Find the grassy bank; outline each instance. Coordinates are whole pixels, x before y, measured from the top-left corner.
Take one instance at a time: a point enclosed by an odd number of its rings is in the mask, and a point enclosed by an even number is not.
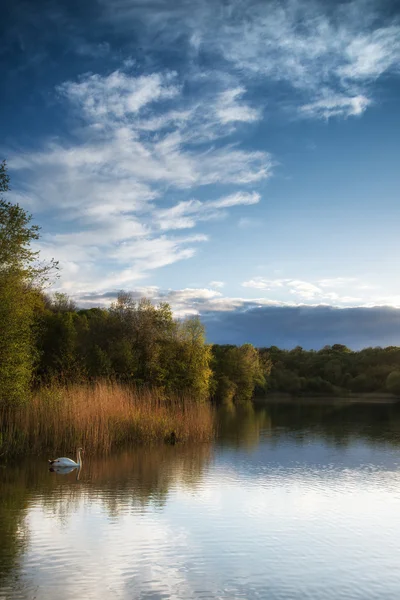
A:
[[[21,453],[62,452],[72,453],[76,447],[82,445],[86,451],[97,453],[106,453],[116,447],[126,444],[148,443],[165,440],[173,431],[179,441],[207,441],[213,437],[214,429],[214,419],[212,407],[208,404],[178,398],[166,400],[161,394],[155,391],[139,391],[115,384],[97,384],[92,386],[88,385],[78,385],[65,388],[46,388],[36,393],[31,402],[23,406],[0,413],[0,455],[13,455]]]

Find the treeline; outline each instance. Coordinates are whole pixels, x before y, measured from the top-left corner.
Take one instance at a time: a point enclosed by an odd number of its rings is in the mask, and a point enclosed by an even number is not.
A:
[[[386,348],[366,348],[360,351],[353,351],[341,344],[329,345],[318,351],[305,351],[300,346],[288,351],[279,349],[275,346],[260,349],[261,356],[266,356],[272,361],[272,367],[268,385],[268,392],[284,392],[294,395],[334,395],[338,396],[351,394],[374,393],[383,393],[388,392],[400,396],[400,348],[391,346]]]
[[[155,388],[169,394],[186,394],[198,400],[212,398],[218,401],[246,402],[252,398],[256,389],[265,392],[271,365],[268,357],[263,357],[250,343],[239,346],[213,346],[206,344],[204,327],[197,316],[180,321],[174,319],[169,305],[164,302],[155,307],[148,299],[135,300],[130,293],[120,293],[116,301],[108,308],[78,309],[65,294],[57,293],[52,296],[42,296],[42,307],[36,310],[35,322],[37,359],[33,372],[33,384],[37,386],[55,383],[66,384],[104,380],[133,384],[138,387]]]
[[[239,346],[213,346],[206,344],[204,328],[198,317],[191,317],[181,321],[174,319],[169,305],[164,302],[155,307],[148,299],[135,300],[130,293],[120,293],[116,301],[108,308],[78,309],[66,295],[57,293],[50,297],[44,296],[42,308],[37,311],[36,322],[37,339],[36,353],[38,358],[33,373],[34,385],[47,385],[54,382],[65,384],[101,380],[116,381],[141,387],[162,389],[167,394],[187,394],[199,400],[213,398],[219,401],[244,402],[251,399],[257,386],[265,392],[270,366],[268,358],[262,359],[258,351],[250,344]]]
[[[209,396],[211,351],[205,340],[204,328],[198,318],[191,318],[184,321],[176,321],[168,304],[153,305],[148,299],[134,300],[130,294],[121,293],[109,309],[95,308],[78,310],[64,294],[56,294],[51,298],[45,298],[45,306],[38,312],[36,324],[37,334],[37,363],[34,369],[33,381],[35,385],[47,385],[53,383],[67,384],[103,380],[134,384],[138,387],[162,388],[167,393],[185,393],[202,400]]]
[[[212,346],[206,343],[204,327],[197,316],[176,321],[168,304],[162,303],[156,306],[146,299],[135,300],[130,293],[121,293],[109,308],[80,309],[64,294],[47,295],[36,289],[34,305],[9,305],[8,317],[15,311],[27,310],[33,312],[28,321],[30,330],[25,345],[12,344],[11,336],[7,339],[11,346],[8,352],[9,359],[7,367],[7,377],[0,378],[0,391],[3,403],[18,403],[28,397],[32,389],[57,385],[64,386],[102,381],[133,385],[138,389],[154,389],[168,396],[185,396],[200,402],[209,399],[239,403],[252,399],[256,388],[265,391],[271,361],[262,358],[257,350],[250,344],[239,346]],[[18,334],[27,324],[10,319],[9,331]],[[21,372],[15,367],[19,364],[25,367]],[[29,374],[29,387],[23,391]],[[22,379],[22,385],[18,385],[18,378]]]
[[[262,359],[258,351],[250,344],[239,346],[211,346],[206,343],[204,328],[198,317],[191,317],[184,320],[174,320],[170,306],[164,302],[155,307],[148,299],[135,300],[131,294],[121,292],[109,308],[79,309],[65,294],[57,293],[48,296],[36,290],[36,300],[30,325],[31,330],[30,337],[31,347],[25,367],[31,366],[30,388],[34,388],[58,384],[62,386],[89,382],[104,381],[131,384],[138,388],[156,389],[168,395],[186,395],[200,402],[210,398],[220,401],[245,402],[252,398],[256,388],[265,391],[271,364],[267,357]],[[13,391],[18,373],[9,362],[9,372],[12,376],[3,379],[1,387],[4,398]],[[23,350],[18,345],[14,347],[14,354],[22,351],[21,365],[23,361]]]

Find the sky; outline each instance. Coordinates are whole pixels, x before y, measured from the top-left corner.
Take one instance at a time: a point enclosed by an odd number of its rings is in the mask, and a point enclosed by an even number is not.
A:
[[[399,210],[400,100],[400,5],[392,0],[317,1],[307,0],[84,0],[14,0],[3,12],[1,25],[0,156],[7,159],[12,189],[8,197],[30,211],[42,229],[38,246],[44,259],[59,259],[62,274],[55,288],[71,295],[81,307],[108,306],[122,289],[157,301],[169,301],[177,318],[199,313],[206,325],[209,342],[314,347],[343,342],[356,349],[363,346],[400,344]]]

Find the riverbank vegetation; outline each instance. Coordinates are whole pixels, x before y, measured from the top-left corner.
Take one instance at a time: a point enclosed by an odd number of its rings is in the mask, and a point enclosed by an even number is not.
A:
[[[163,440],[167,442],[208,441],[213,437],[214,417],[211,404],[195,402],[190,398],[167,397],[153,390],[139,390],[125,385],[117,384],[96,383],[73,385],[65,387],[54,386],[37,390],[29,401],[16,407],[3,408],[1,416],[2,428],[2,438],[0,447],[3,454],[11,455],[19,453],[64,452],[82,445],[87,452],[99,453],[108,452],[126,444],[140,444]]]

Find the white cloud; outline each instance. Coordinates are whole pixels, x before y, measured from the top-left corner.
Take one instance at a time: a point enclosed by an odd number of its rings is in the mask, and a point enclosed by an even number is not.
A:
[[[252,193],[238,192],[225,197],[218,200],[209,202],[208,205],[214,208],[226,208],[241,205],[251,205],[259,203],[261,198],[260,194],[254,192]]]
[[[137,281],[143,280],[151,271],[179,261],[191,258],[195,255],[197,244],[207,241],[207,237],[201,234],[183,237],[153,236],[143,236],[128,237],[124,240],[111,235],[107,231],[103,237],[100,231],[96,231],[89,240],[85,240],[85,232],[81,232],[59,235],[46,235],[37,246],[43,259],[57,258],[62,266],[62,277],[57,288],[71,293],[78,294],[87,293],[95,289],[99,292],[113,288],[120,289],[135,285]]]
[[[242,283],[243,287],[261,290],[269,292],[275,299],[286,301],[290,298],[295,298],[295,301],[313,305],[318,304],[326,304],[338,306],[365,306],[370,305],[371,301],[373,306],[382,302],[378,294],[371,298],[371,291],[374,287],[355,278],[347,277],[340,277],[321,279],[314,282],[297,279],[284,278],[276,279],[269,279],[259,276]],[[391,304],[397,305],[396,297],[393,295]]]
[[[337,277],[333,278],[327,278],[318,280],[317,285],[322,288],[341,288],[350,284],[357,282],[355,278],[346,277]]]
[[[368,84],[386,72],[399,70],[400,52],[400,24],[395,21],[377,28],[379,3],[354,2],[339,4],[328,13],[324,4],[302,0],[275,3],[256,3],[245,13],[238,8],[231,20],[220,26],[219,35],[212,31],[208,43],[218,46],[220,52],[239,69],[275,80],[287,82],[302,93],[306,93],[311,100],[304,105],[310,109],[301,111],[303,115],[319,117],[343,115],[352,116],[361,114],[370,102]],[[319,98],[321,88],[326,89],[326,99]],[[320,106],[311,111],[311,106],[324,103],[328,106]]]
[[[222,281],[211,281],[209,284],[211,288],[215,288],[220,289],[224,287],[225,283]]]
[[[257,204],[260,200],[260,196],[258,193],[239,192],[213,201],[203,202],[194,199],[187,201],[183,201],[172,207],[165,209],[159,210],[155,216],[159,224],[160,229],[165,230],[193,228],[199,221],[203,221],[220,218],[226,213],[221,209],[230,208],[236,206]]]
[[[269,154],[261,151],[248,151],[238,150],[231,146],[227,146],[222,149],[213,150],[197,157],[198,162],[198,173],[201,184],[224,183],[246,184],[258,182],[271,176],[273,163]]]
[[[317,286],[311,283],[299,280],[288,280],[287,285],[289,289],[289,292],[298,296],[303,299],[313,299],[321,295],[321,289]]]
[[[101,0],[109,19],[117,20],[119,27],[134,27],[140,9],[141,22],[146,23],[142,39],[144,45],[148,44],[148,31],[157,32],[156,42],[158,49],[168,48],[179,39],[188,39],[188,56],[201,53],[208,55],[220,70],[232,66],[229,76],[237,81],[228,92],[221,94],[218,109],[220,121],[227,123],[238,121],[255,122],[260,115],[257,109],[240,102],[241,82],[254,78],[260,80],[282,82],[291,85],[293,92],[290,102],[292,108],[309,107],[309,110],[300,110],[300,115],[317,118],[333,116],[358,116],[372,102],[370,84],[383,75],[389,73],[399,73],[400,51],[400,22],[397,14],[390,16],[381,0],[353,0],[343,3],[328,3],[316,0],[284,0],[277,2],[231,0],[222,3],[217,0],[205,0],[197,4],[182,2],[159,4],[156,11],[130,0],[118,0],[118,11],[110,0]],[[311,107],[327,98],[336,99],[336,105],[324,109],[320,106]],[[326,90],[325,98],[321,98],[320,90]]]
[[[218,117],[223,124],[240,121],[250,123],[259,120],[261,117],[261,111],[258,109],[252,108],[248,105],[239,103],[238,100],[245,92],[244,88],[239,87],[222,92],[218,99],[216,110]]]
[[[348,44],[346,48],[345,55],[347,63],[338,67],[338,73],[344,78],[358,80],[369,80],[377,78],[387,71],[394,69],[399,69],[400,49],[400,27],[398,23],[397,24],[380,28],[364,33],[358,33]]]
[[[323,118],[327,119],[333,117],[339,117],[360,116],[372,102],[365,95],[360,95],[349,97],[342,95],[327,95],[318,100],[300,107],[300,111],[306,116],[314,118]]]
[[[144,131],[154,132],[173,126],[171,127],[181,128],[188,123],[195,113],[191,110],[171,110],[166,113],[154,116],[152,115],[146,118],[137,121],[136,125],[138,129]]]
[[[137,113],[147,105],[162,99],[171,99],[179,94],[179,87],[173,83],[176,81],[176,73],[168,72],[163,74],[157,73],[132,77],[121,71],[115,71],[105,78],[97,74],[84,76],[79,83],[69,81],[59,86],[58,90],[81,109],[88,118],[98,123],[106,121],[111,117],[123,119],[132,114]]]
[[[283,287],[283,286],[287,280],[283,279],[278,279],[272,280],[264,278],[260,276],[258,276],[242,283],[243,287],[266,290],[270,290]]]

